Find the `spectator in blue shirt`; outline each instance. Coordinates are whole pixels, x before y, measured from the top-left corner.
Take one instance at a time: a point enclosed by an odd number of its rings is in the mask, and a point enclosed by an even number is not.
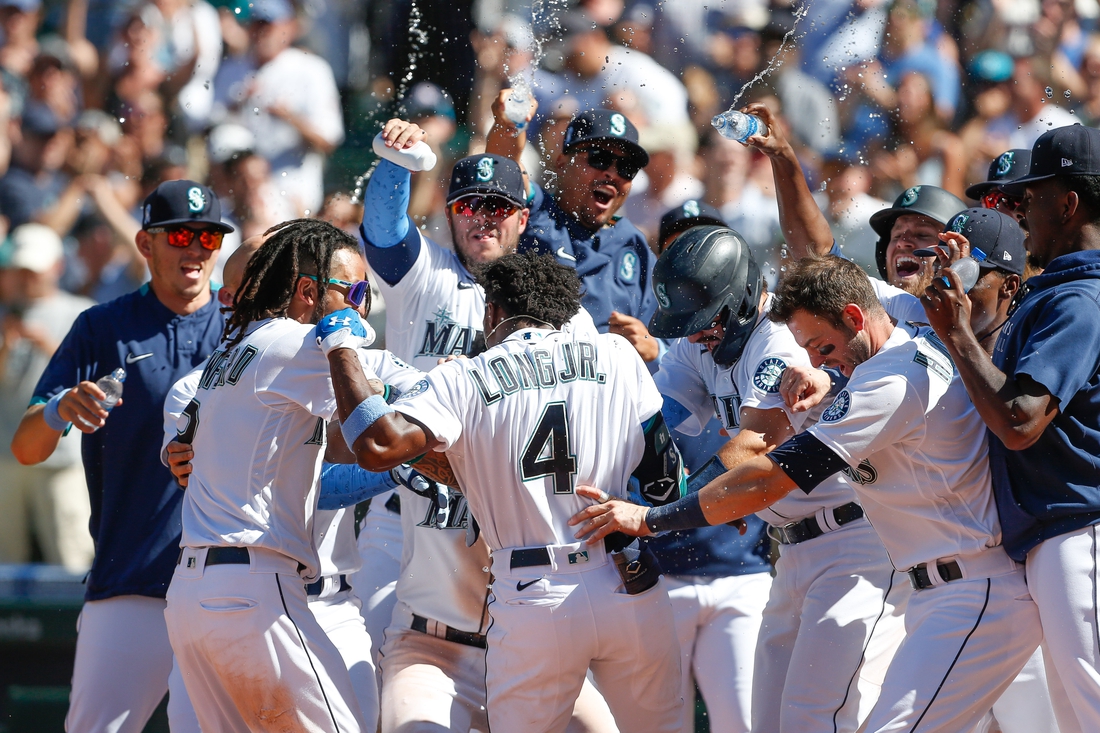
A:
[[[145,200],[136,245],[149,264],[152,280],[134,292],[83,312],[51,359],[13,439],[12,452],[22,465],[41,463],[55,451],[62,435],[74,426],[83,433],[82,455],[91,501],[90,531],[96,547],[78,634],[67,730],[139,733],[170,687],[169,717],[173,732],[198,733],[198,724],[174,662],[164,617],[166,591],[179,555],[181,490],[160,460],[164,399],[173,384],[201,363],[220,342],[225,320],[208,285],[223,234],[233,229],[220,221],[220,203],[209,189],[189,180],[163,182]],[[105,397],[95,381],[120,367],[126,370],[124,397],[109,414],[97,401]]]

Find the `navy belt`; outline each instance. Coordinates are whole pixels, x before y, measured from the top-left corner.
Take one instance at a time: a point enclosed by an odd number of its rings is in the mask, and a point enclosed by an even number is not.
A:
[[[319,596],[324,591],[325,581],[324,575],[316,581],[305,586],[306,596]],[[339,581],[339,589],[336,593],[347,591],[352,587],[345,573],[338,576],[326,576],[332,578],[334,585],[337,578]]]
[[[549,552],[545,547],[536,547],[530,548],[512,549],[510,557],[510,569],[548,565],[552,564]]]
[[[916,590],[922,590],[935,586],[931,579],[927,563],[922,563],[910,569],[908,573],[912,587]],[[962,571],[957,561],[952,561],[945,563],[937,563],[935,567],[938,575],[945,583],[962,579]]]
[[[208,547],[205,563],[205,567],[224,564],[250,564],[250,556],[247,547],[220,547]],[[183,554],[183,550],[181,549],[177,564],[182,560]]]
[[[483,649],[487,647],[485,635],[464,631],[447,626],[438,622],[434,622],[435,631],[428,631],[428,619],[413,613],[410,628],[415,631],[431,635],[456,643]]]
[[[811,516],[802,520],[778,527],[769,525],[768,533],[771,537],[781,544],[791,545],[810,540],[825,534],[829,530],[823,529],[815,516]],[[831,510],[836,527],[844,525],[862,518],[865,514],[862,508],[857,502],[851,502]]]

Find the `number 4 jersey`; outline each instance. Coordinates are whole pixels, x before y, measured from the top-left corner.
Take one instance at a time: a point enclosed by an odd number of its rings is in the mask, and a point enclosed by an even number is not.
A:
[[[659,412],[662,400],[645,366],[630,343],[616,335],[525,329],[512,334],[501,344],[470,360],[458,360],[439,366],[394,404],[394,409],[423,424],[441,443],[491,549],[573,543],[575,529],[567,525],[568,518],[592,502],[574,494],[577,484],[599,487],[615,497],[625,498],[629,479],[645,453],[644,423]]]

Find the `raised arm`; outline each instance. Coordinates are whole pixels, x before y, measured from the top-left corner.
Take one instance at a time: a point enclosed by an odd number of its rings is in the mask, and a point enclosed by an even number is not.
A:
[[[509,158],[522,165],[520,159],[527,141],[526,124],[521,130],[504,115],[505,102],[512,91],[509,87],[500,91],[492,106],[492,110],[494,117],[494,123],[488,134],[486,152]],[[531,121],[537,109],[537,103],[532,95],[531,104],[527,118],[527,124]]]
[[[741,110],[757,116],[768,126],[768,136],[752,136],[747,142],[768,156],[771,163],[776,189],[781,227],[792,258],[797,261],[811,255],[823,256],[829,253],[833,245],[834,238],[828,223],[813,197],[800,164],[789,141],[783,136],[783,124],[763,103],[752,103]]]

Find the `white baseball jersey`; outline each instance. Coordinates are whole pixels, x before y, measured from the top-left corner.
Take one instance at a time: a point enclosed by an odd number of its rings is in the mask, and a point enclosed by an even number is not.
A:
[[[943,344],[930,328],[899,324],[877,354],[855,368],[849,382],[809,431],[853,468],[862,467],[867,480],[854,486],[868,517],[877,530],[896,568],[905,570],[917,564],[955,556],[971,555],[1000,544],[1001,532],[991,489],[986,430]]]
[[[606,334],[572,334],[541,329],[524,329],[510,335],[503,343],[470,360],[459,360],[440,366],[394,404],[394,409],[420,422],[440,441],[468,499],[490,549],[574,543],[574,531],[566,521],[591,502],[574,495],[577,483],[601,487],[613,496],[625,497],[629,478],[645,451],[642,424],[660,409],[662,400],[646,368],[634,348],[621,336]]]
[[[352,574],[361,568],[362,560],[357,548],[354,524],[354,507],[346,507],[333,510],[317,510],[314,523],[314,541],[318,554],[320,566],[320,576],[334,576],[342,574]]]
[[[783,370],[791,366],[810,366],[808,354],[798,344],[786,325],[773,323],[767,317],[773,296],[768,294],[756,325],[738,361],[732,367],[723,367],[715,363],[705,346],[679,338],[663,358],[655,380],[660,393],[677,401],[691,412],[691,416],[678,426],[669,426],[687,435],[699,435],[712,416],[716,415],[731,437],[739,431],[739,417],[742,407],[764,410],[783,409],[796,433],[802,431],[808,413],[792,413],[778,392]],[[818,510],[839,506],[855,500],[855,494],[840,473],[820,483],[810,495],[795,491],[758,514],[761,519],[773,525],[782,525],[813,514]]]
[[[312,536],[318,481],[326,438],[326,425],[337,408],[326,358],[317,345],[314,326],[283,318],[258,321],[236,347],[214,351],[201,377],[195,397],[179,420],[189,420],[180,433],[192,432],[195,456],[182,511],[182,547],[227,546],[259,546],[292,557],[304,566],[303,578],[315,579],[320,568]],[[417,383],[420,373],[385,351],[358,349],[359,360],[382,380],[403,390]]]
[[[907,292],[878,279],[869,277],[868,279],[878,299],[888,314],[900,323],[910,322],[917,323],[927,323],[927,315],[919,299]]]

